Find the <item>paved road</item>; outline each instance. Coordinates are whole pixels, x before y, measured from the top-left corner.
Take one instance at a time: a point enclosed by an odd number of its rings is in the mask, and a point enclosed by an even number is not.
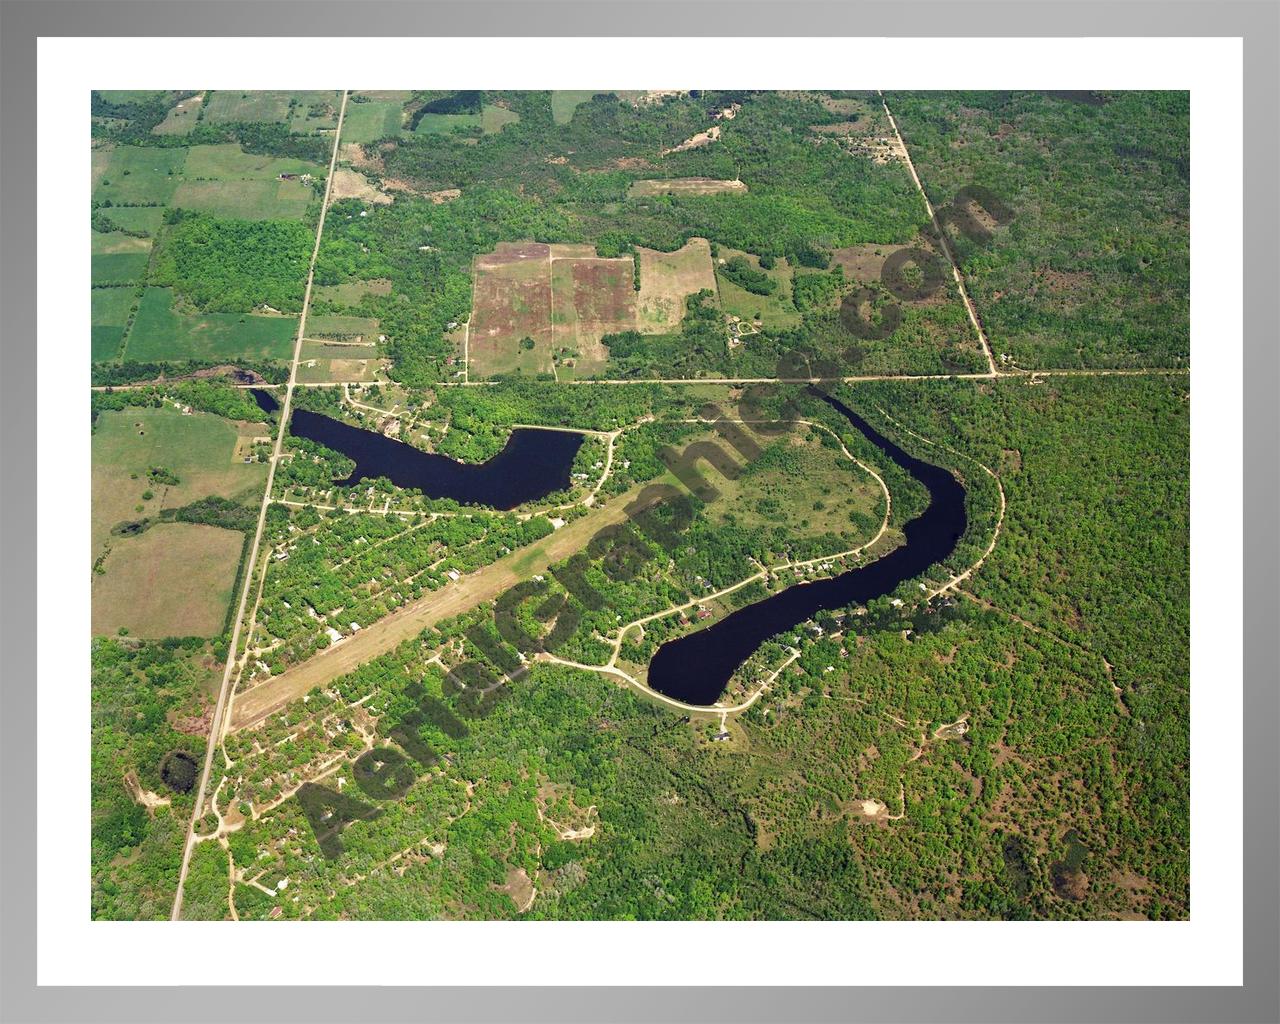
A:
[[[246,565],[256,567],[268,507],[270,503],[275,470],[280,458],[291,405],[311,297],[314,273],[326,215],[329,206],[341,132],[349,94],[344,89],[342,98],[323,200],[310,262],[289,377],[255,532]],[[253,585],[254,571],[247,571],[242,586],[224,673],[211,723],[205,758],[184,848],[183,857],[171,912],[171,920],[181,920],[184,887],[194,846],[195,826],[202,815],[215,752],[219,746],[230,695],[239,642],[249,594]]]

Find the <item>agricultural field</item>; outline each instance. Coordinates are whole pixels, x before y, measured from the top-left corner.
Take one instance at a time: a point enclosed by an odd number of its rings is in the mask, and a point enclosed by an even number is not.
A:
[[[470,323],[470,357],[477,376],[491,376],[509,373],[544,375],[553,373],[553,357],[551,248],[538,243],[504,244],[492,253],[478,258],[475,265],[475,306]]]
[[[93,518],[92,541],[96,556],[117,524],[147,516],[158,516],[162,510],[179,508],[213,495],[247,503],[254,501],[266,478],[263,464],[247,464],[236,458],[238,437],[267,435],[261,424],[243,424],[201,411],[186,415],[173,406],[102,411],[99,415],[93,432]],[[148,479],[149,470],[157,466],[171,471],[180,482],[156,484]]]
[[[342,139],[344,143],[364,144],[399,135],[403,125],[405,104],[411,99],[412,93],[374,92],[362,91],[352,94],[343,126]]]
[[[129,287],[99,287],[92,290],[92,310],[91,314],[92,334],[92,358],[94,362],[113,360],[118,356],[125,332],[136,297],[136,289]]]
[[[99,176],[95,174],[94,203],[116,206],[166,206],[171,199],[179,181],[187,155],[185,147],[165,148],[130,146],[118,146],[109,151],[109,157]]]
[[[94,92],[91,285],[92,451],[93,914],[104,919],[271,920],[1186,920],[1189,915],[1189,145],[1185,94],[609,90]],[[203,790],[197,772],[208,750],[222,750]],[[215,699],[227,712],[210,736]]]
[[[297,318],[283,315],[182,312],[176,309],[172,289],[149,287],[143,292],[138,312],[128,339],[126,358],[142,362],[248,358],[272,360],[289,359],[297,330]]]
[[[701,291],[715,291],[717,285],[709,246],[705,239],[693,238],[677,250],[668,253],[639,247],[640,289],[637,302],[637,331],[644,333],[663,333],[678,329],[684,314],[686,300]]]
[[[600,342],[604,335],[631,329],[635,322],[634,259],[630,258],[603,259],[592,256],[556,256],[553,246],[551,271],[552,311],[552,341],[558,366],[577,375],[590,375],[603,369],[608,357],[607,349]]]
[[[244,539],[242,533],[212,526],[176,522],[157,525],[136,537],[124,537],[113,542],[111,553],[102,565],[103,573],[94,577],[92,630],[95,636],[109,636],[122,629],[129,635],[152,639],[174,636],[214,637],[221,632],[230,602]]]

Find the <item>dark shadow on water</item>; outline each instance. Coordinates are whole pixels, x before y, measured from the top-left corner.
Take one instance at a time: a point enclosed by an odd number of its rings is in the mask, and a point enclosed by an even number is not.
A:
[[[176,793],[187,793],[195,786],[199,770],[199,766],[195,758],[188,752],[181,750],[173,750],[166,754],[160,764],[160,775],[164,783]]]
[[[270,414],[276,412],[279,408],[279,403],[275,396],[269,391],[259,388],[250,388],[250,393],[261,410]]]
[[[321,444],[352,459],[357,465],[349,477],[336,483],[340,486],[351,486],[362,480],[385,477],[398,487],[420,490],[430,498],[449,498],[463,504],[486,506],[505,511],[568,488],[575,457],[585,437],[575,432],[530,428],[514,429],[502,451],[482,464],[465,464],[441,455],[424,452],[409,445],[308,410],[297,409],[291,414],[290,433]]]

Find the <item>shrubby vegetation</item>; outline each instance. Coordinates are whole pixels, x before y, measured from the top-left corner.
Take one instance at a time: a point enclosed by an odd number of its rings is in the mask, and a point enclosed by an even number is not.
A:
[[[307,225],[294,221],[256,221],[228,220],[182,210],[169,210],[164,217],[167,227],[154,253],[149,280],[154,285],[173,287],[185,302],[201,312],[248,312],[263,305],[287,313],[301,311],[314,232]]]
[[[228,419],[256,422],[265,422],[269,417],[256,403],[246,390],[214,381],[191,380],[178,381],[120,390],[93,391],[91,401],[92,416],[95,422],[100,411],[123,409],[130,406],[158,408],[169,402],[222,416]]]
[[[1093,104],[1051,94],[1027,92],[959,92],[891,93],[887,96],[934,207],[949,205],[959,189],[977,185],[990,191],[1017,213],[1010,226],[996,229],[990,243],[977,243],[951,230],[956,253],[995,349],[1025,366],[1185,366],[1189,355],[1189,99],[1186,91],[1108,93]]]
[[[92,645],[92,841],[93,915],[95,919],[130,920],[167,920],[174,893],[193,794],[178,793],[166,786],[159,773],[162,760],[172,750],[184,750],[199,761],[204,757],[204,736],[197,724],[182,732],[174,725],[198,722],[207,705],[212,673],[208,663],[221,654],[205,640],[196,638],[150,642],[121,638],[96,638]],[[143,807],[131,794],[125,777],[166,802],[152,808]]]

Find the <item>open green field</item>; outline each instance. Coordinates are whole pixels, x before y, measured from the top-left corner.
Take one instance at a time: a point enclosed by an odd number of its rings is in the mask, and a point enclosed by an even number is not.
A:
[[[309,209],[316,200],[315,194],[308,185],[292,180],[247,180],[229,181],[212,181],[184,182],[177,187],[172,198],[172,205],[177,208],[196,210],[227,218],[255,220],[282,219],[306,219]]]
[[[109,202],[113,205],[167,204],[172,196],[184,167],[187,150],[181,147],[165,148],[118,146],[111,151],[109,160],[93,192],[93,199],[98,202]]]
[[[377,356],[376,347],[351,347],[343,349],[314,343],[304,343],[297,374],[298,381],[305,383],[321,383],[337,381],[378,381],[384,361]]]
[[[359,340],[370,343],[377,343],[378,320],[371,318],[354,316],[332,315],[314,315],[308,317],[306,333],[307,339]]]
[[[684,314],[686,298],[704,289],[715,291],[716,281],[707,239],[693,238],[675,252],[665,252],[643,248],[638,249],[641,285],[637,305],[637,330],[642,333],[662,333],[678,329]]]
[[[775,284],[775,290],[769,295],[758,295],[729,279],[723,269],[723,262],[742,256],[754,271],[762,271],[758,256],[727,247],[720,247],[716,268],[717,287],[724,312],[758,324],[765,329],[794,327],[803,320],[792,300],[792,269],[786,258],[778,258],[775,268],[763,271]]]
[[[137,317],[130,335],[127,357],[137,361],[205,359],[215,360],[241,357],[286,360],[290,358],[297,327],[297,317],[250,314],[209,313],[187,316],[174,312],[172,289],[149,287],[144,291]]]
[[[556,90],[551,93],[551,104],[553,119],[556,124],[568,124],[572,119],[574,112],[579,105],[588,101],[596,94],[597,90]]]
[[[152,129],[152,133],[158,135],[182,135],[189,134],[196,124],[203,104],[203,93],[199,93],[177,101],[162,121]]]
[[[403,101],[397,100],[385,101],[372,99],[366,102],[353,102],[349,100],[343,124],[342,139],[344,143],[367,143],[386,137],[394,137],[400,133],[403,120]]]
[[[314,300],[342,306],[351,306],[357,304],[366,295],[387,295],[391,294],[392,282],[384,278],[371,280],[346,282],[334,285],[317,285],[313,290]]]
[[[123,627],[130,635],[145,638],[176,636],[214,636],[221,632],[230,601],[244,538],[240,531],[189,523],[160,523],[137,537],[117,538],[103,565],[106,573],[94,575],[92,591],[92,627],[94,636],[112,635]]]
[[[457,128],[480,128],[485,134],[492,134],[500,131],[509,124],[519,121],[519,116],[515,111],[492,104],[485,104],[479,114],[441,114],[429,113],[422,116],[415,131],[416,134],[431,134],[448,133]]]
[[[101,255],[136,253],[148,254],[152,247],[152,239],[136,236],[119,231],[101,232],[93,231],[91,242],[91,253],[96,256]]]
[[[153,236],[161,227],[165,211],[163,207],[124,207],[116,206],[104,211],[111,221],[123,229],[129,231],[144,231]]]
[[[324,176],[324,167],[306,160],[247,153],[236,143],[194,146],[190,148],[183,172],[185,179],[242,180],[268,180],[277,178],[282,174],[310,174]]]
[[[107,361],[115,358],[124,335],[124,331],[136,292],[132,286],[112,288],[92,288],[91,293],[91,318],[92,336],[91,357],[94,362]]]
[[[829,435],[804,427],[768,447],[736,480],[726,480],[720,487],[721,497],[707,507],[710,520],[721,527],[729,522],[748,530],[774,531],[780,523],[786,523],[788,535],[798,541],[816,541],[824,553],[834,554],[870,540],[879,529],[884,509],[883,493],[878,482],[835,448],[823,443]],[[767,552],[774,558],[786,557],[785,550]]]
[[[212,414],[197,412],[185,416],[173,406],[103,411],[99,416],[92,438],[92,540],[96,557],[116,524],[158,514],[163,509],[181,507],[199,499],[215,495],[247,503],[259,500],[267,468],[261,463],[247,464],[236,460],[237,440],[242,435],[266,434],[267,427],[257,424],[243,426]],[[147,479],[148,470],[159,465],[175,474],[181,482],[173,486],[153,483]],[[150,489],[152,499],[141,497]]]
[[[148,252],[125,252],[108,254],[92,254],[91,259],[91,280],[93,285],[117,285],[141,283],[145,279],[149,256]]]
[[[205,104],[205,119],[211,123],[231,121],[254,121],[270,123],[284,123],[289,115],[289,93],[278,91],[254,91],[218,90],[207,96]]]
[[[293,111],[289,119],[290,131],[297,133],[305,133],[321,131],[330,131],[336,129],[341,101],[341,92],[336,90],[329,91],[302,91],[291,94],[294,100]]]

